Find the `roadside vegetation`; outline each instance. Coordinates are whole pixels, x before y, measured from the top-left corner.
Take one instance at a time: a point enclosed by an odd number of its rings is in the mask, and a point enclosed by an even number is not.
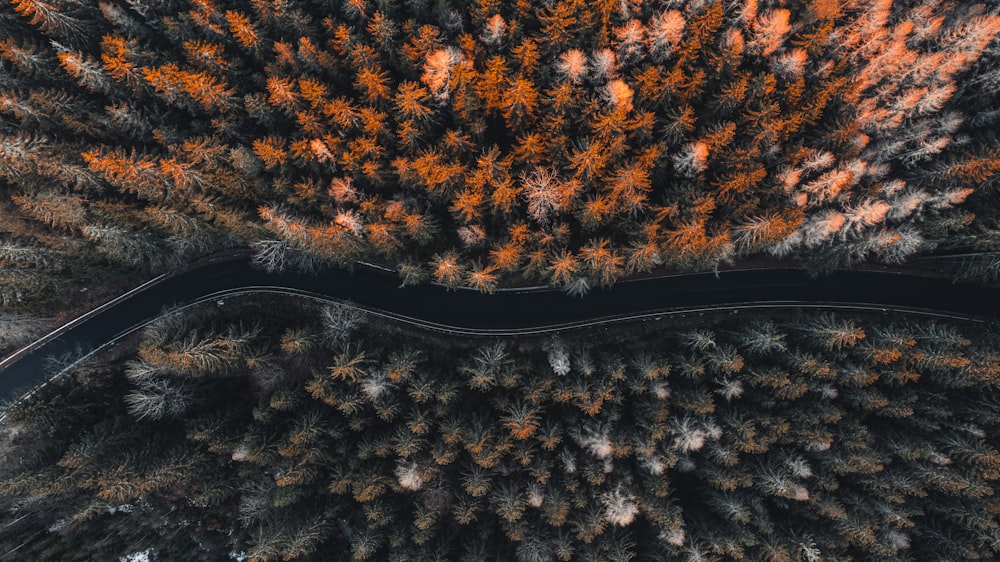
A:
[[[352,559],[359,560],[923,560],[992,559],[999,554],[996,483],[1000,475],[997,333],[989,326],[886,317],[862,320],[827,314],[809,314],[778,321],[754,316],[693,323],[678,333],[657,322],[623,326],[620,332],[576,331],[539,339],[442,340],[397,329],[339,305],[320,307],[292,299],[231,301],[225,308],[206,306],[161,318],[115,355],[85,365],[7,409],[0,430],[0,560],[109,560],[143,551],[152,560],[219,560],[238,555],[254,561]]]

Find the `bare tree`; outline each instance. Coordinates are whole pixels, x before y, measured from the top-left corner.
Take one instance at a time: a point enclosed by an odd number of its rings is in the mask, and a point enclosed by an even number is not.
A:
[[[536,167],[530,175],[526,173],[521,173],[522,192],[528,203],[528,214],[537,222],[544,225],[548,224],[550,217],[554,211],[561,210],[560,197],[559,192],[561,188],[559,179],[551,168]]]
[[[369,530],[364,531],[350,535],[352,557],[355,560],[366,560],[372,557],[377,551],[380,545],[381,539],[379,535]]]
[[[708,330],[696,330],[694,331],[682,333],[680,336],[681,343],[687,348],[703,352],[712,349],[716,347],[716,338],[715,334]]]
[[[22,314],[6,313],[8,314],[0,314],[0,348],[19,345],[27,342],[41,335],[44,331],[49,320],[45,318]]]
[[[266,477],[256,480],[249,480],[240,487],[240,504],[238,509],[239,519],[243,526],[247,527],[259,521],[266,516],[269,510],[273,508],[273,494],[277,487],[273,478]]]
[[[295,247],[285,240],[264,239],[255,241],[252,246],[255,252],[252,258],[253,265],[270,273],[276,272],[280,273],[290,269],[302,273],[312,273],[316,271],[318,264],[314,256]]]
[[[51,295],[53,277],[31,268],[26,269],[0,269],[0,306],[10,306],[45,295],[48,291]]]
[[[578,276],[569,281],[563,288],[564,292],[571,297],[582,298],[590,291],[591,284],[587,277],[583,276]]]
[[[739,398],[743,395],[744,389],[742,382],[738,379],[734,379],[722,378],[715,381],[720,385],[720,388],[715,390],[715,393],[723,397],[728,402],[734,399]]]
[[[100,251],[112,259],[130,266],[146,269],[153,269],[166,265],[175,259],[175,255],[168,251],[164,243],[144,231],[137,231],[117,226],[91,225],[83,228],[83,232],[86,237],[96,242]]]
[[[764,494],[781,497],[798,501],[805,501],[809,499],[809,492],[803,485],[795,481],[789,468],[765,463],[761,463],[758,467],[754,480],[755,484]]]
[[[361,310],[352,305],[345,303],[333,303],[324,308],[321,314],[323,325],[323,337],[328,346],[335,346],[345,341],[357,327],[363,324],[365,316]]]
[[[130,413],[138,419],[147,419],[156,420],[175,417],[183,413],[191,402],[192,396],[188,386],[163,378],[142,381],[138,388],[125,396],[125,401]]]
[[[130,361],[126,364],[125,375],[129,380],[138,384],[151,380],[165,371],[162,366],[152,364],[139,358],[138,360]]]
[[[21,244],[10,241],[0,242],[0,262],[4,262],[29,266],[47,268],[56,264],[58,260],[56,255],[46,249],[28,245]]]

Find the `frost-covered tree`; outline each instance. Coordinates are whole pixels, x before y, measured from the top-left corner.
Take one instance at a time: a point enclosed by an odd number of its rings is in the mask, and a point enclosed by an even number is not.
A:
[[[400,487],[408,491],[416,491],[421,489],[425,483],[425,480],[419,466],[416,462],[400,460],[395,472]]]
[[[595,457],[601,460],[607,460],[611,458],[615,450],[615,445],[610,438],[610,427],[591,424],[588,424],[576,431],[573,436],[577,443]]]
[[[323,329],[322,336],[326,344],[331,347],[335,347],[345,341],[353,331],[363,324],[366,318],[364,312],[354,305],[347,303],[334,303],[322,308],[322,317]]]
[[[191,391],[185,384],[162,377],[141,380],[136,389],[128,393],[124,398],[130,413],[138,419],[148,419],[155,420],[175,418],[183,413],[191,403],[193,398]]]
[[[827,313],[816,315],[816,316],[799,324],[800,329],[811,339],[828,349],[842,349],[846,347],[853,347],[867,336],[865,331],[852,320],[840,318]]]
[[[761,353],[765,354],[775,352],[783,352],[788,349],[785,341],[786,335],[781,333],[777,326],[773,321],[756,321],[748,323],[740,330],[739,338],[743,348],[752,353]]]
[[[22,345],[43,334],[50,320],[45,318],[26,314],[5,313],[0,315],[0,348]]]
[[[110,258],[129,266],[150,270],[172,263],[175,258],[165,247],[162,241],[157,239],[149,232],[137,231],[117,226],[95,225],[83,227],[83,232],[86,237],[97,243],[99,250]]]
[[[700,450],[704,445],[708,436],[706,432],[698,421],[690,417],[686,417],[676,421],[672,428],[672,432],[675,436],[673,444],[674,448],[681,452],[691,452]]]
[[[601,497],[601,501],[605,508],[604,517],[607,522],[617,526],[623,527],[631,524],[639,513],[639,508],[635,496],[631,494],[619,483],[615,488],[604,493]]]
[[[694,177],[705,170],[707,166],[707,161],[709,154],[709,146],[703,142],[694,142],[685,146],[673,159],[674,168],[680,176],[689,177]]]
[[[254,252],[252,259],[254,265],[270,273],[281,273],[289,270],[306,273],[314,272],[319,267],[314,256],[295,247],[285,240],[275,240],[263,239],[255,241],[252,245]]]
[[[566,376],[570,371],[571,367],[569,351],[564,341],[561,338],[555,337],[548,342],[548,360],[553,372],[558,376]]]

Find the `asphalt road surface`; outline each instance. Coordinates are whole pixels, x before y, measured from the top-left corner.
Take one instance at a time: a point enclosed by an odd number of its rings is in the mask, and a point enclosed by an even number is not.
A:
[[[0,364],[0,398],[14,399],[53,374],[45,368],[46,357],[69,355],[104,345],[131,328],[158,315],[167,306],[190,302],[218,292],[255,288],[286,289],[330,298],[349,300],[358,305],[435,330],[459,334],[504,335],[549,331],[619,319],[683,312],[782,306],[823,306],[926,313],[948,317],[989,319],[1000,316],[1000,291],[954,284],[948,280],[870,271],[842,271],[814,280],[798,269],[744,270],[654,278],[621,282],[610,289],[594,289],[582,299],[547,290],[502,291],[490,296],[467,290],[449,291],[437,286],[401,287],[397,276],[362,267],[354,273],[338,270],[325,271],[317,275],[270,274],[251,268],[246,257],[209,263],[161,280],[114,303],[15,360]]]

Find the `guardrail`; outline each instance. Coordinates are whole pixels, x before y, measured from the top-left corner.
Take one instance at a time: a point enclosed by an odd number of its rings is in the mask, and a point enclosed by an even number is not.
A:
[[[12,363],[71,329],[119,303],[136,295],[161,282],[168,277],[170,273],[165,273],[147,281],[140,285],[89,311],[59,326],[40,338],[22,348],[0,361],[0,371]]]
[[[665,317],[680,317],[697,314],[750,310],[803,309],[845,310],[888,313],[898,313],[935,318],[981,323],[986,321],[974,316],[909,307],[881,306],[864,303],[834,303],[789,301],[732,303],[720,305],[680,308],[598,318],[517,329],[480,329],[451,326],[360,305],[349,301],[294,288],[275,286],[249,286],[214,292],[171,309],[170,314],[209,302],[223,300],[233,297],[261,294],[277,294],[309,299],[320,302],[346,305],[371,315],[441,333],[471,337],[508,337],[541,335],[576,329],[637,321],[660,320]],[[17,403],[24,400],[95,355],[161,318],[162,314],[144,320],[121,331],[100,346],[89,351],[11,403]],[[137,290],[148,286],[149,282],[121,296],[132,294]],[[0,422],[5,418],[5,413],[0,412]]]
[[[781,296],[768,296],[766,300],[731,302],[723,304],[660,305],[653,309],[621,314],[605,309],[603,316],[562,322],[546,323],[542,319],[532,326],[513,328],[473,328],[446,324],[447,320],[434,321],[378,308],[378,302],[369,300],[368,306],[356,304],[342,298],[277,284],[257,283],[218,290],[199,296],[189,292],[183,309],[210,301],[241,295],[270,293],[296,296],[322,302],[348,303],[370,315],[444,334],[473,337],[504,337],[538,335],[566,330],[624,322],[658,320],[662,318],[731,311],[806,308],[910,314],[933,318],[978,322],[985,322],[975,315],[899,305],[884,305],[861,302],[810,300],[780,300]],[[161,274],[60,326],[0,361],[1,371],[77,326],[171,278],[196,270],[201,266],[248,256],[246,251],[234,251],[207,257],[184,269]],[[153,315],[121,331],[80,356],[15,400],[19,401],[37,391],[53,380],[157,319],[162,315]],[[559,296],[560,291],[538,286],[505,288],[497,293],[537,293],[549,291]],[[357,262],[361,266],[383,278],[396,273],[389,268],[365,262]],[[626,289],[633,283],[640,283],[651,279],[620,281],[621,288]],[[667,275],[662,278],[681,277],[685,275]],[[236,283],[247,281],[238,277]],[[746,271],[737,269],[725,273]]]

